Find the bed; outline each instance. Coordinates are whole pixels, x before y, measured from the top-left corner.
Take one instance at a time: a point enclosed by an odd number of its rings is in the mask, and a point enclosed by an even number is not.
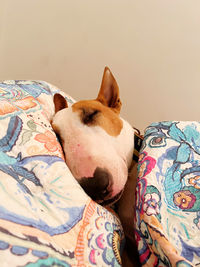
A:
[[[60,91],[66,98],[69,104],[75,102],[72,98],[62,92],[57,88],[45,82],[39,81],[10,81],[0,82],[0,206],[0,260],[1,266],[106,266],[121,266],[120,254],[123,237],[122,227],[118,218],[111,212],[97,204],[88,197],[73,177],[65,164],[63,152],[50,123],[52,117],[54,113],[53,95]]]
[[[135,217],[136,231],[136,240],[142,266],[200,266],[200,122],[176,121],[166,121],[152,124],[146,129],[138,163],[138,177],[136,193],[136,213]]]

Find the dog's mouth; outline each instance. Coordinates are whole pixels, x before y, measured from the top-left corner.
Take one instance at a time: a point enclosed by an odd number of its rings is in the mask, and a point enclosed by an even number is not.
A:
[[[121,196],[123,192],[123,191],[122,189],[119,193],[112,198],[105,200],[100,200],[96,201],[97,203],[103,206],[107,206],[113,204],[118,200],[119,200],[119,199]]]

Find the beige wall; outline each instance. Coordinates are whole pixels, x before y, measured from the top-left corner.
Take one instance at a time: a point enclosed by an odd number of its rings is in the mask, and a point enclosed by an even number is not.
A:
[[[161,120],[200,120],[200,0],[172,0],[80,0],[0,0],[0,79],[39,79],[48,81],[58,86],[70,94],[76,99],[96,97],[97,91],[99,87],[104,66],[108,65],[114,73],[120,87],[123,104],[123,116],[135,126],[142,130],[151,122]]]

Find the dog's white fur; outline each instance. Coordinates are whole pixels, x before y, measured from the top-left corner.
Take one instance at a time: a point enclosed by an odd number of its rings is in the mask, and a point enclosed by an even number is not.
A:
[[[123,127],[119,135],[115,137],[109,135],[99,126],[88,127],[81,122],[77,113],[73,112],[70,107],[62,110],[56,114],[53,120],[53,124],[65,130],[60,132],[62,140],[64,140],[63,147],[66,157],[66,162],[71,171],[76,179],[78,180],[83,177],[92,177],[97,166],[109,170],[114,178],[112,197],[122,190],[126,182],[128,174],[128,168],[131,164],[133,149],[133,130],[129,124],[123,119]]]
[[[65,153],[66,162],[74,177],[79,181],[80,181],[82,177],[92,177],[96,168],[99,167],[103,169],[108,170],[112,177],[113,181],[109,188],[110,192],[104,199],[111,199],[122,191],[127,180],[128,174],[128,169],[131,165],[134,145],[134,132],[130,124],[121,118],[122,126],[120,133],[116,136],[111,135],[105,131],[105,129],[98,125],[86,125],[81,121],[79,113],[74,111],[73,107],[64,108],[58,111],[53,118],[52,125],[54,129],[61,137],[63,149]],[[109,76],[109,80],[112,74],[107,67],[104,72],[102,84],[107,82],[103,80],[106,79],[105,75]],[[111,82],[110,87],[113,87],[115,80]],[[90,105],[89,100],[86,104]],[[98,200],[99,204],[102,200]],[[107,108],[112,108],[108,106]]]

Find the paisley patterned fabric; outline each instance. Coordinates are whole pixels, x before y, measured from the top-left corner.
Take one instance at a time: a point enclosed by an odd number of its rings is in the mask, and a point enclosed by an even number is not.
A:
[[[64,161],[62,150],[50,125],[50,121],[54,111],[53,96],[59,89],[45,82],[25,81],[5,81],[0,84],[0,203],[0,266],[117,266],[121,266],[120,251],[120,246],[123,235],[120,223],[117,217],[91,200],[84,192],[71,174]],[[69,103],[73,103],[73,99],[65,95]]]
[[[136,193],[137,197],[136,204],[136,238],[141,262],[143,266],[200,266],[200,122],[169,121],[169,122],[152,123],[146,130],[144,137],[143,146],[140,152],[138,168],[138,180]]]

